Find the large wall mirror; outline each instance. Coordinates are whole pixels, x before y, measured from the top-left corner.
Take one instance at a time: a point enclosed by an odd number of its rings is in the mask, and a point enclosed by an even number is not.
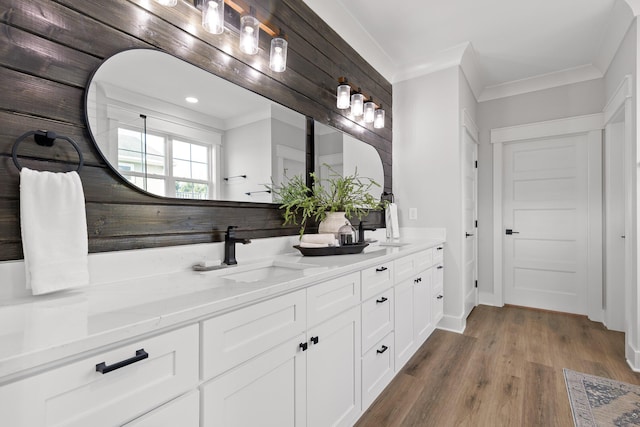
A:
[[[121,52],[107,59],[93,75],[87,91],[86,112],[89,129],[103,157],[120,175],[142,190],[164,197],[255,202],[272,202],[271,194],[266,191],[266,185],[282,182],[285,175],[305,174],[306,118],[300,114],[161,51],[145,49],[135,49]]]
[[[384,181],[384,174],[382,162],[378,153],[374,147],[334,128],[315,122],[314,127],[315,159],[315,172],[322,182],[333,175],[338,174],[343,176],[357,174],[358,176],[369,178],[377,183],[379,187],[371,187],[370,192],[374,198],[378,199],[382,196]]]
[[[273,202],[266,185],[282,183],[295,175],[304,175],[306,171],[306,119],[303,115],[161,51],[150,49],[134,49],[121,52],[105,60],[91,78],[86,95],[86,112],[88,127],[105,161],[125,179],[142,190],[164,197],[252,202]],[[368,177],[383,185],[384,179],[381,158],[373,147],[333,128],[315,122],[314,131],[317,172],[322,176],[329,173],[323,164],[340,173],[353,173],[356,167],[359,175]]]

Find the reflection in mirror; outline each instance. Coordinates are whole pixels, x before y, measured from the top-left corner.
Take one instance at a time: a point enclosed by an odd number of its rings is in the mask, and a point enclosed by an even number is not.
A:
[[[376,199],[380,199],[383,190],[384,180],[384,173],[381,158],[374,147],[334,128],[315,122],[314,127],[315,145],[315,171],[321,181],[329,177],[333,174],[339,174],[344,176],[353,174],[357,171],[359,176],[369,178],[378,183],[379,187],[374,186],[370,190],[371,195]]]
[[[86,96],[86,112],[89,129],[103,157],[120,175],[141,189],[157,195],[176,198],[227,200],[253,202],[273,202],[264,185],[280,184],[286,177],[305,173],[305,117],[300,114],[163,52],[149,49],[135,49],[121,52],[104,61],[90,81]]]

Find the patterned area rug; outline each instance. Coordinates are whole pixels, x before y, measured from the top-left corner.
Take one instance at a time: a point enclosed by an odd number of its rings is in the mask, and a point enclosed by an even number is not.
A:
[[[584,374],[567,369],[563,369],[573,416],[575,427],[598,426],[640,426],[640,386],[624,383],[601,377]]]

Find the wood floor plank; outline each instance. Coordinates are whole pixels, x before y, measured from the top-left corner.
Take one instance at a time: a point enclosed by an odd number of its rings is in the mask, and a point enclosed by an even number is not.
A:
[[[501,307],[477,306],[469,317],[464,335],[436,330],[355,425],[380,427],[393,426],[472,426],[476,427],[523,426],[573,426],[563,373],[564,368],[640,385],[640,374],[632,371],[626,363],[624,334],[608,330],[600,323],[590,321],[586,317],[510,306]]]

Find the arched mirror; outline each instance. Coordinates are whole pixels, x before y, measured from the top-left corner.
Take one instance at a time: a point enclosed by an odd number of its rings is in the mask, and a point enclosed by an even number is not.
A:
[[[252,202],[273,202],[266,186],[272,183],[279,184],[296,175],[304,174],[306,170],[306,119],[303,115],[161,51],[150,49],[133,49],[118,53],[104,61],[91,78],[86,94],[86,116],[89,129],[98,148],[106,162],[125,179],[144,191],[164,197]],[[370,177],[383,186],[384,178],[381,159],[373,147],[333,128],[315,122],[315,165],[331,164],[336,171],[351,173],[357,168],[359,175]]]
[[[135,49],[121,52],[109,58],[100,66],[91,79],[86,96],[86,113],[89,129],[103,157],[121,176],[141,189],[156,195],[177,198],[226,200],[252,202],[271,202],[272,198],[265,185],[281,181],[285,169],[289,175],[305,173],[306,119],[300,114],[161,51],[145,49]]]
[[[384,180],[384,173],[381,159],[374,147],[334,128],[315,122],[314,127],[315,159],[315,171],[321,181],[333,174],[346,175],[353,175],[356,171],[359,176],[369,178],[378,183],[380,187],[373,187],[369,190],[375,199],[380,199],[383,190]]]

